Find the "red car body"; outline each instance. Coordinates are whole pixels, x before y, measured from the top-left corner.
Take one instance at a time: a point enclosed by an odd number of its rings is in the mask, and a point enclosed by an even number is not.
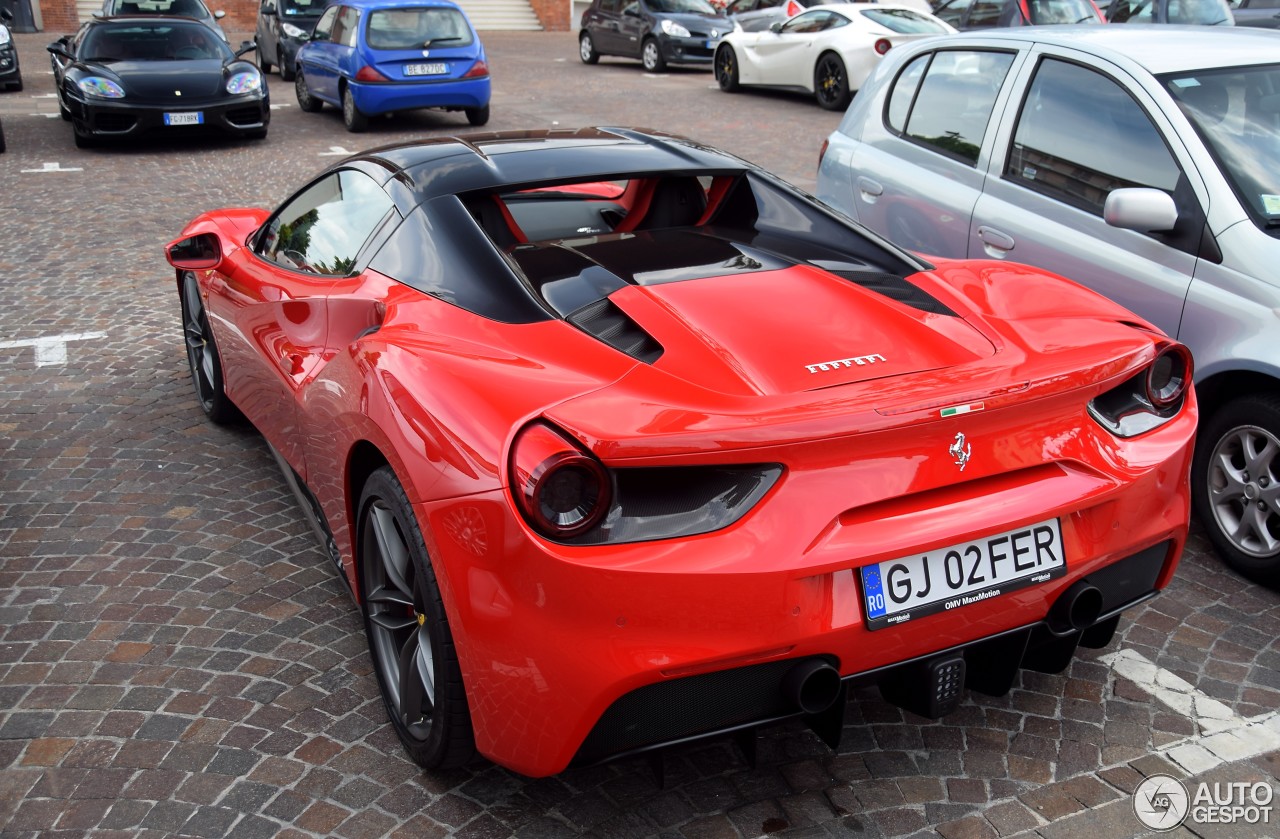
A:
[[[234,209],[200,215],[168,249],[180,285],[193,276],[207,315],[206,356],[192,356],[198,391],[210,371],[286,464],[357,602],[373,615],[360,564],[374,518],[361,512],[363,485],[385,465],[401,483],[430,560],[456,656],[476,750],[493,761],[531,776],[801,715],[832,740],[848,685],[878,683],[888,700],[934,716],[955,706],[959,682],[994,694],[1009,690],[1019,666],[1062,670],[1079,644],[1107,644],[1122,610],[1168,585],[1188,534],[1188,467],[1196,417],[1186,351],[1129,312],[1066,280],[1032,268],[993,262],[920,262],[741,160],[677,138],[602,130],[450,139],[372,151],[334,167],[371,176],[395,204],[350,264],[328,274],[264,257],[285,232],[266,211]],[[551,534],[522,494],[562,454],[582,466],[571,478],[599,492],[554,509],[608,508],[589,529]],[[961,562],[885,569],[884,595],[951,584],[959,567],[969,593],[908,611],[869,617],[874,585],[861,569],[954,546]],[[653,221],[666,177],[700,186],[692,214]],[[1045,573],[997,585],[994,577],[1035,558]],[[383,677],[439,670],[378,657]],[[612,333],[580,313],[607,308]]]

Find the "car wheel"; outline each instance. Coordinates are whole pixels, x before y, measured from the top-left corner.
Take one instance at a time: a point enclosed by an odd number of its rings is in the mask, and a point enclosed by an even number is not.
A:
[[[181,294],[181,309],[183,330],[191,378],[199,404],[207,416],[215,423],[226,424],[242,419],[242,414],[225,394],[219,353],[205,312],[198,284],[194,274],[184,273],[182,277]]]
[[[281,45],[277,44],[277,57],[280,62],[278,68],[280,76],[283,81],[289,82],[294,80],[295,73],[292,65],[284,60],[285,54]]]
[[[579,41],[580,51],[580,57],[583,63],[591,65],[598,63],[599,55],[595,48],[591,37],[589,33],[585,31],[581,33]]]
[[[388,717],[411,759],[428,769],[461,766],[475,754],[472,727],[456,652],[436,578],[418,523],[403,488],[389,466],[374,471],[365,485],[360,504],[360,569],[364,619],[372,659]]]
[[[815,98],[820,106],[827,110],[843,110],[847,107],[852,96],[845,67],[842,60],[833,53],[825,53],[819,59],[815,68],[814,79]]]
[[[349,132],[357,133],[365,131],[368,126],[368,117],[359,111],[354,102],[354,96],[349,87],[344,87],[342,94],[342,107],[344,124]]]
[[[650,37],[645,40],[642,47],[641,60],[646,71],[653,72],[661,72],[666,69],[666,62],[662,54],[661,48],[658,42],[655,38]]]
[[[720,89],[725,92],[736,92],[739,88],[739,79],[736,54],[731,46],[721,44],[715,56],[714,70]]]
[[[1239,398],[1226,404],[1212,415],[1200,430],[1192,472],[1194,506],[1211,542],[1224,561],[1243,576],[1267,585],[1280,584],[1280,396],[1269,394]]]
[[[319,112],[323,107],[323,102],[311,94],[307,85],[304,73],[300,71],[296,74],[295,81],[295,93],[300,109],[306,112]]]
[[[261,45],[257,45],[255,41],[256,62],[259,69],[264,75],[269,74],[272,67],[271,63],[265,59]]]
[[[489,121],[490,113],[490,106],[486,105],[479,108],[468,108],[464,109],[470,125],[475,126],[483,126]]]

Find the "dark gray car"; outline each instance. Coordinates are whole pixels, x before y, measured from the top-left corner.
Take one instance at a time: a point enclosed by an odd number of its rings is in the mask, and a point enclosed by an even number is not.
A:
[[[818,180],[819,197],[904,246],[938,256],[963,257],[1025,262],[1060,273],[1115,299],[1193,350],[1202,415],[1192,475],[1194,507],[1216,549],[1234,568],[1260,581],[1280,584],[1280,274],[1280,67],[1275,33],[1237,27],[1110,25],[966,33],[895,48],[863,87],[837,131],[829,137]]]
[[[705,0],[594,0],[582,17],[579,35],[580,57],[584,63],[595,64],[602,54],[640,59],[645,69],[651,72],[659,72],[669,64],[695,64],[710,67],[721,38],[733,30],[733,24]]]
[[[259,9],[256,23],[255,40],[258,67],[266,74],[273,66],[278,67],[282,81],[294,81],[297,52],[302,44],[306,42],[327,4],[327,0],[263,0]]]

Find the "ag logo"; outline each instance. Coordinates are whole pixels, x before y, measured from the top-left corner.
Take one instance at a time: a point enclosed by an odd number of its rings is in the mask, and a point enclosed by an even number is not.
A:
[[[1184,786],[1177,780],[1169,776],[1156,774],[1147,778],[1139,784],[1134,793],[1133,804],[1134,811],[1139,821],[1148,828],[1158,831],[1169,831],[1181,825],[1186,818],[1189,810],[1189,796]]]

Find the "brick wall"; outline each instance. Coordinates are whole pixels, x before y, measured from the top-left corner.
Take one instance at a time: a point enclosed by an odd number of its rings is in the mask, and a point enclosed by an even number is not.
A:
[[[545,30],[550,31],[568,31],[575,25],[570,19],[570,3],[566,0],[529,0],[530,4]]]
[[[74,0],[40,0],[39,4],[42,18],[43,31],[50,34],[50,41],[54,40],[62,35],[74,33],[80,27]]]

